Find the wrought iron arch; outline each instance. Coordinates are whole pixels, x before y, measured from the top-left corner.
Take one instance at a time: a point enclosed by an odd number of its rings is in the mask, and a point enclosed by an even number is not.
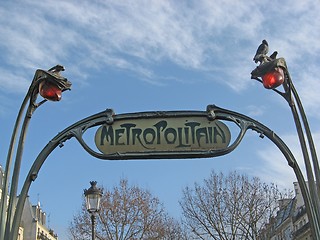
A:
[[[107,155],[99,153],[90,148],[85,142],[82,135],[89,129],[104,124],[111,124],[115,121],[129,117],[152,117],[156,116],[160,118],[168,116],[187,116],[188,114],[207,117],[209,121],[219,120],[233,123],[239,127],[240,131],[234,142],[226,148],[222,149],[184,153],[182,157],[181,154],[154,155],[150,154],[141,156],[141,158],[163,158],[208,158],[225,155],[233,151],[238,146],[249,129],[257,132],[260,137],[266,136],[269,139],[278,147],[286,159],[288,164],[293,170],[300,185],[301,190],[306,206],[307,212],[310,217],[311,225],[315,227],[314,231],[317,237],[320,239],[319,221],[317,214],[313,208],[311,199],[302,173],[293,154],[288,147],[276,133],[261,123],[245,115],[232,111],[218,107],[214,105],[208,105],[206,111],[150,112],[127,114],[122,114],[116,115],[111,108],[83,119],[73,124],[62,131],[53,138],[42,150],[35,160],[26,178],[19,197],[13,222],[12,232],[13,238],[11,239],[16,239],[23,208],[26,197],[32,182],[36,180],[38,174],[43,164],[52,151],[59,146],[63,146],[64,142],[74,137],[88,153],[97,158],[110,160],[129,159],[139,159],[138,155],[122,154]]]

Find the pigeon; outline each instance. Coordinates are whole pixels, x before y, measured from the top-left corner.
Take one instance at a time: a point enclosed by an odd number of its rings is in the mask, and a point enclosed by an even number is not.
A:
[[[268,48],[268,44],[266,40],[263,40],[259,47],[258,48],[254,57],[253,60],[256,63],[260,61],[261,62],[263,62],[264,59],[265,61],[266,55],[267,54],[269,49]]]
[[[270,59],[274,60],[275,58],[276,60],[276,57],[278,53],[279,52],[275,51],[270,55]]]
[[[53,67],[48,70],[48,72],[56,73],[60,73],[60,72],[65,70],[63,66],[61,65],[57,65]]]

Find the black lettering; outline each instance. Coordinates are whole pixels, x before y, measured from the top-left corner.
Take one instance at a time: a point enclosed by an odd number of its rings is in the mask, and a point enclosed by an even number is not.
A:
[[[119,142],[120,137],[121,138],[122,137],[125,130],[126,129],[116,129],[115,132],[115,144],[118,145],[126,145],[124,144],[126,143],[122,142],[123,143]]]
[[[182,147],[190,147],[190,145],[183,144],[182,141],[183,140],[182,131],[183,129],[182,128],[178,128],[178,134],[179,146],[178,144],[177,148]],[[188,130],[188,128],[184,128],[184,130]],[[187,132],[188,134],[188,131],[184,131]],[[187,137],[184,138],[187,139]]]
[[[167,143],[170,144],[174,144],[176,140],[177,136],[177,133],[175,129],[173,128],[167,128],[164,133],[164,137]],[[171,141],[169,135],[172,135],[172,139]]]
[[[104,145],[104,140],[107,140],[105,141],[110,142],[110,145],[114,145],[114,134],[113,127],[111,126],[103,126],[101,132],[100,145]]]
[[[213,127],[208,127],[209,140],[212,145],[213,142]]]
[[[157,144],[161,144],[161,136],[160,131],[163,131],[167,126],[167,121],[163,120],[153,125],[156,127]]]
[[[185,127],[184,130],[185,134],[185,138],[186,144],[189,144],[189,132],[189,128]],[[189,146],[191,145],[187,145]]]
[[[153,144],[156,137],[156,133],[154,129],[150,128],[148,128],[144,130],[143,133],[143,138],[145,143],[148,144]],[[151,136],[151,140],[150,138],[149,141],[147,136]]]
[[[195,127],[200,125],[200,123],[196,122],[188,122],[190,123],[186,123],[185,126],[189,126],[191,129],[192,144],[195,144]]]
[[[217,137],[220,137],[222,141],[222,143],[226,143],[226,138],[224,133],[222,129],[217,124],[215,128],[214,126],[214,143],[217,143]]]
[[[127,143],[125,144],[129,145],[130,143],[130,135],[131,131],[130,130],[131,128],[136,126],[136,124],[126,123],[125,124],[121,124],[120,126],[125,128],[126,130]]]
[[[132,144],[135,145],[136,143],[136,138],[140,144],[145,148],[147,149],[149,148],[145,146],[141,140],[141,136],[140,138],[142,131],[142,129],[137,128],[133,128],[135,129],[132,129]]]
[[[198,145],[200,147],[201,144],[200,143],[202,137],[205,137],[205,143],[208,144],[208,135],[207,128],[205,127],[201,128],[200,128],[196,130],[196,133]]]

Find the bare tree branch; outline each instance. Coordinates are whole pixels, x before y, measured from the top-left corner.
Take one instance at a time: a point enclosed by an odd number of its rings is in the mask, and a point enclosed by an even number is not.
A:
[[[181,224],[168,216],[158,198],[152,196],[150,192],[135,186],[129,186],[128,181],[122,178],[119,185],[110,190],[105,190],[101,200],[101,208],[99,214],[99,219],[96,225],[96,238],[103,240],[116,240],[159,239],[185,239]],[[90,215],[86,212],[84,202],[81,211],[74,216],[69,228],[73,239],[78,240],[91,239],[91,228]]]
[[[205,179],[202,186],[196,183],[194,184],[194,188],[186,187],[183,191],[183,198],[180,204],[182,208],[184,219],[184,223],[191,233],[195,236],[202,239],[223,239],[227,240],[232,239],[236,240],[240,239],[256,239],[262,226],[268,221],[270,217],[275,215],[278,208],[278,201],[283,195],[275,184],[268,184],[261,182],[259,178],[254,178],[250,179],[245,175],[241,175],[236,172],[231,172],[228,176],[224,176],[222,173],[218,174],[212,172],[209,178]]]

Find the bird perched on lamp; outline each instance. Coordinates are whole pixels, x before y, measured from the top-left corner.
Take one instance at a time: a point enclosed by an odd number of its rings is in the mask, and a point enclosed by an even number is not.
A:
[[[258,48],[254,57],[253,60],[256,63],[260,62],[261,65],[262,63],[267,61],[268,59],[268,58],[267,54],[269,50],[268,44],[269,43],[265,40],[264,39]]]
[[[270,55],[270,59],[272,60],[276,59],[276,57],[278,53],[279,52],[275,51]]]
[[[48,70],[48,72],[57,73],[55,74],[62,72],[60,71],[64,71],[66,69],[61,65],[57,65],[53,67]]]

